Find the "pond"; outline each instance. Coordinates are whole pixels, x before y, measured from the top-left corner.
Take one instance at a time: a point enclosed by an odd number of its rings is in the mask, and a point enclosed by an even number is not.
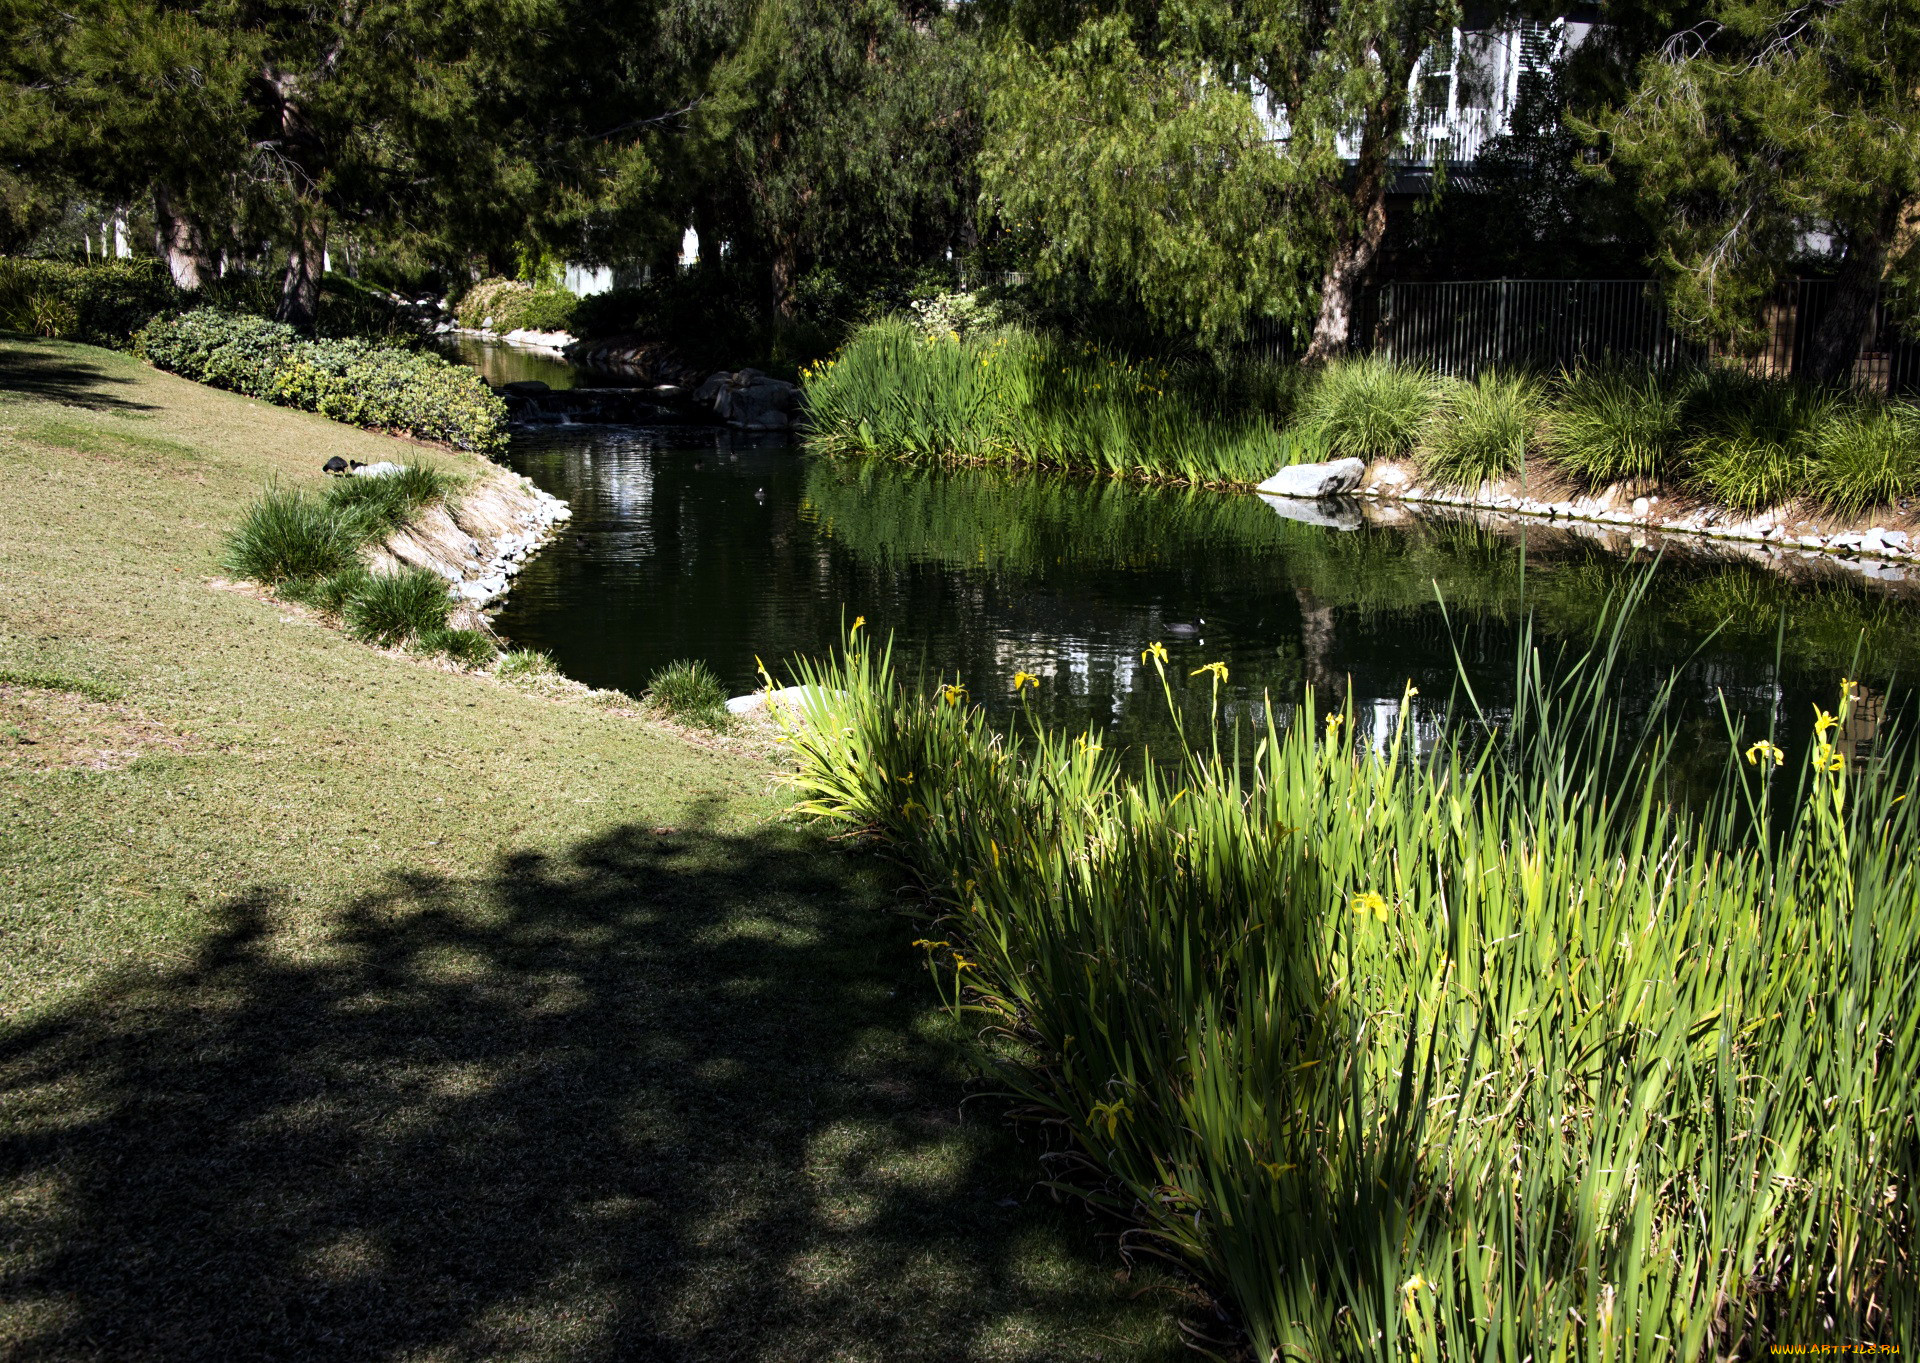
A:
[[[757,658],[780,674],[789,658],[828,652],[857,615],[914,670],[964,682],[973,698],[1008,717],[1027,706],[1049,724],[1100,731],[1113,745],[1168,753],[1176,742],[1166,699],[1141,650],[1161,640],[1189,726],[1206,723],[1210,678],[1189,675],[1207,661],[1229,665],[1222,710],[1238,722],[1261,723],[1267,692],[1283,711],[1310,682],[1322,697],[1351,698],[1360,731],[1378,741],[1397,724],[1404,686],[1416,686],[1415,731],[1432,734],[1454,688],[1457,658],[1487,710],[1499,716],[1513,698],[1515,648],[1528,625],[1550,650],[1584,644],[1608,599],[1646,568],[1580,536],[1543,525],[1489,526],[1459,515],[1405,516],[1401,524],[1345,530],[1287,520],[1256,497],[825,458],[712,430],[565,426],[518,434],[512,464],[575,508],[570,528],[520,575],[498,624],[513,644],[549,650],[571,677],[639,694],[656,668],[681,657],[705,660],[735,694],[757,688]],[[1910,695],[1886,695],[1885,678],[1911,676],[1920,657],[1920,618],[1900,587],[1809,564],[1798,582],[1756,564],[1670,548],[1630,626],[1620,698],[1643,705],[1678,667],[1690,759],[1726,751],[1718,698],[1762,732],[1770,714],[1793,742],[1806,739],[1816,702],[1831,708],[1842,675],[1874,683],[1846,743],[1864,754],[1885,714]],[[1024,670],[1042,682],[1016,701],[1012,679]]]

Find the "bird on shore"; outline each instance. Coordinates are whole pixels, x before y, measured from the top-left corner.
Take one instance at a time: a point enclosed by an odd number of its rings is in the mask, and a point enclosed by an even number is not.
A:
[[[1172,637],[1181,638],[1193,638],[1198,636],[1205,621],[1203,617],[1195,617],[1194,622],[1168,622],[1163,625],[1164,632]]]

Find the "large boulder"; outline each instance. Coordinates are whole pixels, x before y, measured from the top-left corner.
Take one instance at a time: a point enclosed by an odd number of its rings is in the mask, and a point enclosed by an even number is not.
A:
[[[800,400],[797,386],[768,376],[757,370],[748,368],[735,371],[721,371],[711,375],[694,391],[693,402],[711,408],[717,417],[732,425],[749,429],[781,429],[787,426]]]
[[[1345,458],[1325,462],[1299,464],[1283,467],[1257,488],[1259,492],[1275,497],[1305,499],[1316,499],[1348,493],[1358,486],[1365,471],[1365,463],[1357,458]]]

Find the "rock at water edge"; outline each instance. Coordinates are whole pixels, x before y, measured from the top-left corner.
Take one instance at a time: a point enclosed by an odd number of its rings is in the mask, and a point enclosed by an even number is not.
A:
[[[1350,492],[1359,485],[1365,470],[1365,463],[1356,457],[1323,462],[1293,465],[1282,468],[1257,488],[1259,492],[1277,497],[1301,499],[1316,499]]]

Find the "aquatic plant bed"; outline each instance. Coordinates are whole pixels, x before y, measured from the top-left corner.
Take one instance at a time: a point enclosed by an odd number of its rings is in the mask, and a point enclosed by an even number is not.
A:
[[[1920,1162],[1920,878],[1914,761],[1864,761],[1843,750],[1855,692],[1839,687],[1804,750],[1782,751],[1766,733],[1739,734],[1718,784],[1681,803],[1665,781],[1675,742],[1657,703],[1644,725],[1617,703],[1615,671],[1630,605],[1569,656],[1520,652],[1514,708],[1489,716],[1464,707],[1436,741],[1417,742],[1409,726],[1356,745],[1352,711],[1301,707],[1269,716],[1261,741],[1196,731],[1185,770],[1124,779],[1096,737],[1042,732],[1011,741],[971,704],[958,679],[927,695],[902,687],[887,652],[853,637],[842,657],[800,675],[812,687],[789,737],[809,811],[876,837],[917,871],[929,901],[920,949],[1004,1084],[1051,1135],[1059,1184],[1138,1224],[1134,1242],[1184,1262],[1218,1293],[1258,1359],[1536,1358],[1695,1359],[1763,1355],[1772,1344],[1914,1343],[1919,1326],[1911,1198]],[[1224,667],[1175,676],[1153,643],[1142,654],[1167,692],[1221,693]]]

